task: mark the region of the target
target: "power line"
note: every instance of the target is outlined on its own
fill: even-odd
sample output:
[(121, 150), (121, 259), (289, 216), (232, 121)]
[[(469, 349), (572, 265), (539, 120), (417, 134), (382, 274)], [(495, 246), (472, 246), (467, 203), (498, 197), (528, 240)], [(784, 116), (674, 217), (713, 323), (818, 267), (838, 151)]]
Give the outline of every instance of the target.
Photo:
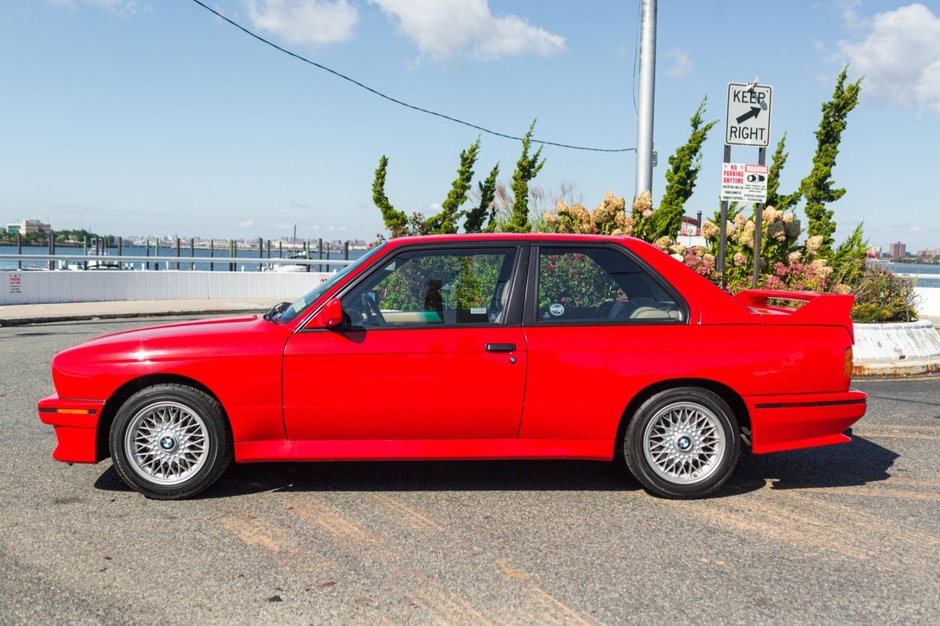
[[(518, 141), (522, 141), (523, 137), (501, 133), (467, 121), (405, 102), (390, 96), (344, 74), (280, 46), (250, 30), (199, 0), (191, 0), (196, 4), (251, 37), (291, 57), (329, 73), (377, 96), (398, 105), (475, 129), (487, 134), (499, 137)], [(577, 150), (608, 153), (635, 152), (637, 148), (601, 148), (580, 146), (532, 138), (532, 142), (544, 145)]]

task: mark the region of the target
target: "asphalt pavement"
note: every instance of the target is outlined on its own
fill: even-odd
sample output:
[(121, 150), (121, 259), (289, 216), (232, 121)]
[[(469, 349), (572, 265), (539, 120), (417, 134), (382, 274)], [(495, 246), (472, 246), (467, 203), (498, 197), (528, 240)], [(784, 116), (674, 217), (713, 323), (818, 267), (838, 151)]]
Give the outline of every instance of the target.
[(0, 327), (0, 422), (5, 429), (0, 460), (0, 622), (4, 624), (63, 623), (167, 624), (629, 624), (633, 623), (724, 624), (936, 624), (940, 609), (940, 376), (856, 381), (869, 395), (869, 410), (845, 445), (767, 455), (744, 455), (736, 474), (715, 497), (688, 503), (653, 498), (609, 463), (533, 462), (257, 464), (233, 466), (203, 497), (183, 502), (152, 502), (123, 486), (109, 463), (67, 465), (50, 459), (56, 437), (35, 415), (35, 401), (52, 391), (48, 362), (56, 352), (94, 336), (149, 324), (149, 320), (119, 319)]

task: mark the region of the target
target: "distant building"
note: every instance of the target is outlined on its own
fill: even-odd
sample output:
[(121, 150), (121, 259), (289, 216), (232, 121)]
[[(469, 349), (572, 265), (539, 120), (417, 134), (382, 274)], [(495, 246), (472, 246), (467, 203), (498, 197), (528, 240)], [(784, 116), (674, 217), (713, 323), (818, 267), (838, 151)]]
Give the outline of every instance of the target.
[(935, 258), (940, 257), (940, 249), (924, 249), (926, 250), (921, 250), (917, 252), (917, 256), (920, 257)]
[(700, 235), (701, 221), (701, 212), (698, 213), (698, 218), (694, 218), (687, 216), (683, 216), (683, 221), (680, 229), (679, 236), (684, 237), (691, 237)]
[(889, 254), (891, 258), (896, 259), (905, 257), (907, 253), (906, 248), (906, 244), (900, 242), (896, 242), (889, 245)]
[(31, 233), (50, 233), (52, 229), (50, 225), (34, 219), (29, 219), (16, 223), (8, 223), (6, 226), (6, 232), (10, 234), (21, 234), (23, 235)]
[(707, 246), (707, 242), (701, 233), (702, 219), (702, 214), (700, 210), (695, 217), (683, 216), (683, 220), (677, 237), (677, 241), (686, 247)]

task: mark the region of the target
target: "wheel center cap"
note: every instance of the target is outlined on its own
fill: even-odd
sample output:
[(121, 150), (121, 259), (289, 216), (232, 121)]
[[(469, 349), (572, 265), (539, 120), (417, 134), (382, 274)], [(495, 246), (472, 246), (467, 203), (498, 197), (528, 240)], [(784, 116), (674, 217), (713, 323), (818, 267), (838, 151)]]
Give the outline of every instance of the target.
[(173, 450), (176, 446), (176, 441), (172, 436), (168, 435), (164, 435), (160, 440), (159, 444), (161, 448), (165, 451), (169, 451)]
[(692, 442), (690, 437), (683, 435), (676, 441), (676, 445), (680, 451), (686, 451), (692, 446)]

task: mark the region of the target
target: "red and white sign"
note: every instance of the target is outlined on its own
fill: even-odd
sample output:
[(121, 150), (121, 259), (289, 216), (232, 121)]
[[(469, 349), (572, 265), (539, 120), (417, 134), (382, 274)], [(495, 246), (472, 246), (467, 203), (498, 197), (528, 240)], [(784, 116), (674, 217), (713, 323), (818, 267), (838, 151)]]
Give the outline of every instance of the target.
[(767, 181), (769, 169), (766, 165), (731, 163), (723, 163), (721, 194), (721, 201), (736, 201), (753, 204), (766, 202), (767, 190)]
[(18, 273), (10, 273), (9, 276), (8, 293), (14, 295), (22, 293), (22, 275)]

